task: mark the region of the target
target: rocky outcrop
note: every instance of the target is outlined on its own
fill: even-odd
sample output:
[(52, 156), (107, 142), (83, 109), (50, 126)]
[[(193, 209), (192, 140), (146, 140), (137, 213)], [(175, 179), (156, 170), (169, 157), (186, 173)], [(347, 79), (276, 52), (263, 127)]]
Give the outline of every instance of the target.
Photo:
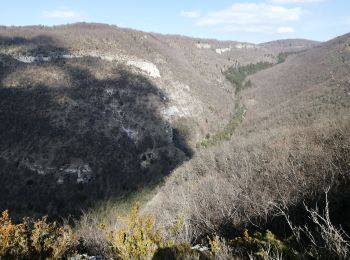
[(128, 60), (126, 64), (137, 68), (149, 75), (150, 77), (154, 78), (158, 78), (160, 77), (160, 73), (157, 67), (157, 66), (150, 62), (144, 61), (140, 61)]
[(215, 50), (217, 54), (222, 54), (222, 53), (230, 51), (232, 49), (231, 46), (230, 47), (218, 49)]
[(198, 49), (211, 49), (211, 45), (207, 43), (197, 43), (196, 46)]
[(91, 181), (93, 177), (93, 172), (90, 166), (86, 163), (73, 163), (68, 165), (60, 166), (62, 167), (45, 166), (44, 163), (33, 162), (33, 160), (26, 159), (22, 162), (22, 166), (27, 169), (40, 175), (52, 175), (56, 176), (58, 184), (63, 184), (67, 177), (71, 179), (76, 179), (76, 183), (87, 183)]

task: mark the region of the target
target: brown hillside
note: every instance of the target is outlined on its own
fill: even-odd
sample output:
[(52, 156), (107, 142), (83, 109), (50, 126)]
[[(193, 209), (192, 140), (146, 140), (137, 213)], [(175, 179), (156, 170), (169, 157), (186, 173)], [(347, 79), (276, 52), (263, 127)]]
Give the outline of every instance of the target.
[(232, 138), (200, 151), (192, 160), (177, 168), (167, 180), (156, 196), (148, 203), (147, 208), (150, 212), (157, 212), (158, 219), (165, 227), (174, 221), (174, 216), (184, 214), (186, 232), (180, 239), (197, 241), (209, 234), (220, 234), (225, 237), (233, 236), (244, 227), (255, 229), (266, 228), (285, 235), (288, 225), (275, 216), (277, 208), (286, 207), (292, 211), (293, 220), (305, 223), (307, 212), (302, 211), (303, 203), (309, 204), (318, 199), (330, 187), (333, 206), (331, 210), (335, 222), (350, 231), (348, 198), (348, 188), (350, 168), (350, 144), (349, 140), (350, 126), (350, 65), (350, 39), (348, 34), (299, 53), (290, 55), (284, 63), (276, 65), (250, 76), (251, 86), (244, 88), (239, 94), (238, 101), (244, 108), (243, 123), (236, 130)]

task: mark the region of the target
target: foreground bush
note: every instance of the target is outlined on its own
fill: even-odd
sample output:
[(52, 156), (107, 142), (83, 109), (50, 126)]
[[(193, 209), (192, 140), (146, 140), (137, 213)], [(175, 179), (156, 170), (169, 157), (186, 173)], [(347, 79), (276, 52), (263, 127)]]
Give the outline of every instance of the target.
[(96, 250), (97, 254), (106, 258), (103, 259), (146, 260), (191, 259), (206, 260), (249, 259), (265, 260), (274, 259), (348, 259), (350, 255), (350, 245), (347, 234), (340, 228), (333, 225), (330, 220), (327, 196), (324, 213), (319, 213), (318, 209), (311, 209), (305, 206), (306, 211), (311, 221), (304, 225), (294, 225), (290, 219), (287, 208), (278, 207), (279, 212), (284, 216), (291, 230), (291, 235), (286, 238), (280, 238), (270, 231), (249, 233), (245, 228), (243, 235), (231, 239), (217, 236), (213, 233), (202, 239), (201, 244), (194, 247), (189, 243), (179, 241), (179, 237), (183, 236), (186, 231), (182, 217), (172, 226), (165, 230), (157, 226), (152, 215), (141, 215), (137, 204), (129, 214), (117, 223), (117, 227), (110, 229), (100, 224), (98, 230), (105, 233), (104, 242), (111, 249), (107, 256), (104, 250), (98, 252), (100, 248), (87, 248), (81, 246), (86, 238), (80, 236), (79, 243), (70, 226), (47, 222), (45, 217), (34, 222), (25, 219), (21, 224), (13, 224), (6, 211), (3, 212), (0, 221), (0, 259), (68, 259), (78, 253), (85, 253)]
[(159, 229), (158, 230), (156, 226), (152, 217), (149, 215), (142, 217), (139, 214), (139, 207), (140, 206), (136, 205), (128, 216), (122, 221), (123, 227), (117, 230), (111, 231), (108, 238), (112, 245), (113, 251), (118, 258), (125, 259), (149, 259), (153, 256), (155, 251), (159, 248), (164, 247), (170, 244), (170, 241), (168, 242), (164, 240)]
[(231, 241), (231, 246), (237, 250), (238, 249), (242, 251), (251, 258), (264, 259), (268, 259), (272, 256), (282, 256), (288, 259), (297, 259), (301, 257), (298, 253), (293, 247), (294, 238), (290, 237), (289, 239), (281, 240), (276, 237), (272, 232), (268, 230), (263, 234), (259, 232), (256, 232), (252, 235), (250, 235), (247, 229), (245, 229), (242, 237), (237, 237)]
[(56, 222), (48, 223), (46, 216), (34, 222), (24, 219), (22, 223), (18, 224), (14, 224), (8, 214), (8, 211), (4, 211), (0, 219), (0, 259), (61, 259), (76, 254), (77, 243), (78, 244), (71, 228), (67, 225), (58, 225)]

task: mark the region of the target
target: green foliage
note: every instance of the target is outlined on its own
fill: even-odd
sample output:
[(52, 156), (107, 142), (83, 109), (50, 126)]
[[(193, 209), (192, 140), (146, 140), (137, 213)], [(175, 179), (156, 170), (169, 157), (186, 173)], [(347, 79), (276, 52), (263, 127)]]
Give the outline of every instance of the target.
[(13, 224), (11, 219), (9, 218), (8, 211), (4, 211), (0, 219), (0, 258), (8, 259), (12, 257), (17, 257), (19, 256), (24, 257), (29, 255), (28, 235), (27, 224)]
[(279, 64), (285, 62), (286, 59), (289, 55), (297, 53), (295, 52), (282, 52), (278, 54), (277, 57), (277, 63)]
[(245, 110), (244, 106), (240, 106), (236, 108), (236, 112), (235, 113), (232, 117), (231, 119), (225, 127), (220, 131), (211, 136), (207, 136), (209, 137), (198, 144), (197, 143), (197, 147), (208, 147), (216, 144), (226, 140), (230, 140), (235, 130), (240, 124), (243, 120), (245, 112)]
[[(158, 259), (210, 259), (200, 252), (192, 249), (190, 244), (183, 243), (175, 244), (174, 240), (165, 238), (163, 230), (157, 228), (154, 220), (151, 215), (141, 215), (139, 211), (139, 204), (136, 204), (128, 216), (120, 220), (122, 221), (123, 227), (108, 232), (107, 236), (112, 248), (113, 254), (119, 259), (137, 260)], [(182, 214), (178, 218), (175, 224), (169, 228), (170, 233), (174, 236), (183, 231), (184, 219)]]
[(66, 258), (75, 254), (78, 244), (71, 228), (67, 225), (60, 226), (56, 222), (48, 223), (46, 216), (32, 223), (27, 219), (23, 220), (23, 222), (19, 224), (14, 224), (6, 211), (5, 210), (0, 218), (0, 259), (59, 259)]
[(224, 73), (225, 76), (228, 81), (235, 85), (235, 93), (237, 94), (242, 90), (244, 86), (243, 84), (247, 76), (251, 75), (261, 70), (263, 70), (269, 68), (273, 66), (273, 64), (268, 62), (259, 62), (255, 64), (250, 64), (243, 66), (236, 67), (234, 66), (229, 67)]
[(208, 239), (211, 251), (212, 254), (215, 255), (220, 251), (220, 247), (221, 241), (220, 243), (220, 238), (219, 236), (215, 236), (214, 239), (212, 239), (208, 237)]
[(77, 242), (73, 233), (72, 229), (67, 225), (60, 226), (56, 222), (48, 223), (46, 217), (44, 217), (35, 222), (31, 231), (31, 245), (40, 256), (40, 257), (45, 259), (50, 258), (56, 259), (73, 255), (76, 251)]
[[(261, 70), (271, 67), (274, 64), (266, 62), (259, 62), (255, 64), (249, 64), (245, 66), (236, 67), (232, 66), (223, 73), (226, 77), (235, 87), (235, 94), (238, 94), (243, 88), (247, 88), (252, 86), (252, 82), (249, 80), (245, 82), (246, 77), (255, 73)], [(211, 136), (208, 134), (206, 139), (196, 145), (197, 148), (202, 147), (206, 147), (211, 146), (226, 140), (230, 140), (234, 132), (237, 127), (242, 121), (244, 117), (245, 109), (243, 106), (240, 106), (238, 101), (236, 101), (236, 110), (234, 114), (231, 119), (225, 127), (220, 131)]]
[(292, 245), (293, 237), (285, 240), (281, 240), (276, 237), (272, 232), (268, 230), (263, 234), (259, 232), (254, 233), (252, 236), (249, 234), (247, 229), (245, 229), (242, 237), (237, 237), (231, 241), (231, 246), (235, 248), (243, 249), (243, 251), (247, 253), (251, 253), (259, 259), (264, 259), (262, 260), (269, 259), (269, 254), (276, 255), (282, 255), (290, 259), (298, 259), (297, 251), (293, 249)]
[(109, 232), (108, 238), (112, 246), (113, 251), (118, 258), (123, 259), (151, 259), (157, 249), (170, 245), (170, 243), (164, 240), (160, 231), (155, 225), (154, 219), (150, 215), (144, 216), (139, 216), (139, 205), (137, 204), (126, 218), (121, 220), (125, 227), (114, 231)]
[(286, 58), (288, 57), (290, 53), (286, 52), (281, 52), (283, 53), (279, 53), (277, 56), (277, 63), (279, 64), (285, 62)]

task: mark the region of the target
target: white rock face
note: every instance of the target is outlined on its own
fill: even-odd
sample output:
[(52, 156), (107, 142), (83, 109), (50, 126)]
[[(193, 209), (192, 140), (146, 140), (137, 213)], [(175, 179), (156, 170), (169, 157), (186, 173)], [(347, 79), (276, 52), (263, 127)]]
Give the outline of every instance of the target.
[(84, 164), (78, 168), (77, 177), (77, 183), (86, 183), (90, 181), (92, 176), (92, 171), (88, 164)]
[[(48, 56), (42, 57), (44, 56), (27, 56), (22, 55), (18, 56), (14, 56), (15, 59), (23, 63), (32, 63), (38, 61), (42, 61), (47, 62), (51, 61), (53, 57)], [(70, 59), (75, 58), (79, 58), (82, 56), (72, 55), (67, 55), (66, 54), (62, 55), (54, 56), (57, 58)]]
[(30, 162), (27, 159), (22, 162), (25, 167), (30, 170), (40, 175), (54, 174), (58, 174), (57, 184), (63, 184), (64, 182), (64, 177), (65, 175), (76, 176), (77, 180), (77, 183), (87, 183), (92, 179), (93, 175), (93, 173), (91, 167), (87, 164), (86, 163), (76, 164), (67, 165), (59, 168), (53, 167), (46, 167), (34, 162)]
[(23, 63), (32, 63), (37, 60), (35, 59), (38, 57), (30, 56), (20, 56), (16, 57), (13, 57), (17, 60)]
[(115, 60), (115, 58), (111, 56), (100, 56), (100, 57), (102, 60), (113, 61)]
[[(61, 171), (63, 175), (73, 175), (77, 177), (77, 183), (87, 183), (91, 180), (92, 176), (92, 171), (89, 165), (87, 164), (72, 164), (74, 165), (69, 165), (69, 166), (65, 168), (61, 168), (60, 171)], [(61, 177), (57, 180), (58, 184), (62, 184), (64, 182), (62, 176), (59, 176)]]
[(172, 84), (174, 85), (168, 85), (169, 89), (165, 89), (170, 105), (162, 110), (161, 113), (164, 119), (170, 122), (177, 117), (199, 117), (203, 111), (203, 106), (202, 102), (198, 100), (195, 96), (192, 95), (191, 91), (191, 87), (186, 84), (177, 81)]
[(217, 51), (215, 52), (221, 55), (222, 53), (227, 52), (231, 50), (231, 47), (227, 47), (229, 48), (223, 48), (214, 50)]
[(198, 49), (210, 49), (211, 47), (211, 45), (206, 43), (197, 43), (196, 46)]
[(176, 116), (180, 114), (180, 112), (177, 106), (171, 106), (162, 111), (164, 118), (169, 119), (174, 116)]
[(255, 48), (255, 45), (249, 44), (237, 44), (236, 43), (235, 48), (240, 49), (251, 49)]
[(106, 87), (105, 92), (108, 96), (112, 96), (115, 92), (116, 91), (112, 88), (107, 88)]
[(65, 54), (61, 56), (63, 57), (61, 58), (67, 59), (71, 59), (77, 57), (75, 55)]
[(67, 59), (80, 58), (84, 57), (84, 56), (76, 54), (64, 54), (61, 56), (57, 56), (65, 59)]
[(137, 68), (144, 72), (148, 75), (153, 78), (161, 78), (160, 72), (156, 65), (150, 62), (141, 60), (133, 60), (129, 58), (120, 56), (104, 55), (100, 55), (97, 53), (92, 52), (86, 55), (74, 54), (66, 54), (58, 55), (54, 57), (31, 56), (18, 55), (20, 56), (14, 56), (15, 59), (23, 63), (32, 63), (38, 61), (43, 61), (47, 62), (52, 60), (52, 58), (58, 58), (69, 59), (87, 57), (94, 57), (109, 61), (124, 62), (129, 66), (132, 66)]
[(146, 73), (150, 76), (154, 78), (158, 78), (160, 77), (160, 73), (157, 67), (157, 66), (152, 63), (144, 61), (139, 61), (129, 60), (128, 62), (127, 60), (127, 65), (135, 67), (145, 72)]

